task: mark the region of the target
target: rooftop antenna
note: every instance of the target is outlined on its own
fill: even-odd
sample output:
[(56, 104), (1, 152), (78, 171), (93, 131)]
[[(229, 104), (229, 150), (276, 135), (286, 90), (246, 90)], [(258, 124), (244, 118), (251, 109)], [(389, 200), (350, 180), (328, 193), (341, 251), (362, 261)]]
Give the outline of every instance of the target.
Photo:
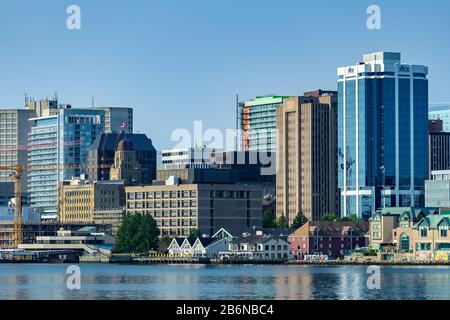
[(95, 104), (94, 103), (94, 96), (92, 96), (91, 101), (91, 105), (93, 108)]

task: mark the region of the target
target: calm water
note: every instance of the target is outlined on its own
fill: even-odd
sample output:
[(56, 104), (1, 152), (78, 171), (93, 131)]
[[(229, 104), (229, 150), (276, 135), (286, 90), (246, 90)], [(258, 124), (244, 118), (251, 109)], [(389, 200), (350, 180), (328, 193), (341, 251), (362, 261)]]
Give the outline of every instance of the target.
[(0, 264), (0, 299), (450, 299), (450, 267), (381, 267), (381, 290), (369, 290), (366, 285), (368, 277), (365, 266), (333, 266), (235, 265), (214, 266), (190, 265), (136, 265), (80, 264), (81, 272), (81, 290), (67, 290), (66, 283), (68, 265), (56, 264)]

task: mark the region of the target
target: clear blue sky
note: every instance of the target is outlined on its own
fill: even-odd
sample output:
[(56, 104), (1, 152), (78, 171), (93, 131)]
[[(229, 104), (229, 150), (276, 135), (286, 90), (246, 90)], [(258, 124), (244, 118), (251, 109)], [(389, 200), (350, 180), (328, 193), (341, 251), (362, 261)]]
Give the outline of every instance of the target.
[[(71, 1), (55, 0), (26, 1), (22, 0), (3, 0), (0, 5), (0, 107), (22, 107), (24, 91), (34, 98), (52, 97), (57, 91), (61, 102), (79, 106), (90, 105), (93, 94), (96, 105), (131, 106), (135, 111), (135, 129), (147, 134), (158, 148), (171, 147), (170, 134), (176, 128), (192, 129), (194, 120), (203, 120), (203, 128), (234, 128), (235, 93), (244, 99), (267, 94), (297, 95), (306, 90), (336, 88), (336, 67), (356, 63), (366, 51), (401, 51), (404, 62), (429, 65), (430, 71), (430, 102), (450, 101), (450, 0), (411, 1), (351, 0), (340, 1), (264, 0), (75, 0)], [(382, 30), (369, 31), (366, 27), (366, 9), (371, 4), (380, 5), (382, 15)], [(81, 7), (81, 30), (67, 30), (66, 25), (66, 7), (74, 3)]]

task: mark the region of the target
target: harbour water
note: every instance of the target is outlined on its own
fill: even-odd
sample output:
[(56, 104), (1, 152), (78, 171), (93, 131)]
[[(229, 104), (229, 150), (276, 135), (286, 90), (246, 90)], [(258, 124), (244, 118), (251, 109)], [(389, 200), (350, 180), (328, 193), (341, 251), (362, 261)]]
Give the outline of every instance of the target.
[(230, 299), (235, 300), (258, 299), (392, 299), (450, 299), (450, 266), (380, 266), (380, 289), (369, 289), (366, 282), (370, 276), (367, 272), (367, 266), (307, 266), (285, 265), (135, 265), (113, 264), (79, 264), (81, 275), (81, 289), (70, 290), (66, 287), (69, 275), (66, 269), (71, 265), (63, 264), (0, 264), (0, 299), (130, 299), (134, 300), (143, 299)]

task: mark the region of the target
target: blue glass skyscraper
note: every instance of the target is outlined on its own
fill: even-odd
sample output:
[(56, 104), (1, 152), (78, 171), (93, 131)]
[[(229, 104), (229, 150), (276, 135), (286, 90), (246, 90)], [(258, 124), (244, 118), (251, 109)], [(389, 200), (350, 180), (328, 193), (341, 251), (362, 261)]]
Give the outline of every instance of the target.
[(30, 205), (48, 217), (52, 217), (57, 214), (58, 202), (58, 190), (60, 182), (87, 173), (87, 160), (88, 150), (97, 136), (101, 134), (105, 123), (103, 110), (71, 109), (59, 109), (56, 115), (30, 119), (32, 125), (28, 140), (29, 149), (28, 158), (29, 174), (28, 181)]
[(423, 205), (424, 183), (428, 175), (428, 82), (427, 78), (428, 68), (422, 65), (402, 64), (400, 53), (384, 52), (364, 54), (363, 61), (353, 66), (341, 67), (337, 69), (338, 81), (338, 181), (340, 200), (341, 216), (356, 214), (361, 217), (368, 217), (377, 209), (383, 207), (406, 207)]

